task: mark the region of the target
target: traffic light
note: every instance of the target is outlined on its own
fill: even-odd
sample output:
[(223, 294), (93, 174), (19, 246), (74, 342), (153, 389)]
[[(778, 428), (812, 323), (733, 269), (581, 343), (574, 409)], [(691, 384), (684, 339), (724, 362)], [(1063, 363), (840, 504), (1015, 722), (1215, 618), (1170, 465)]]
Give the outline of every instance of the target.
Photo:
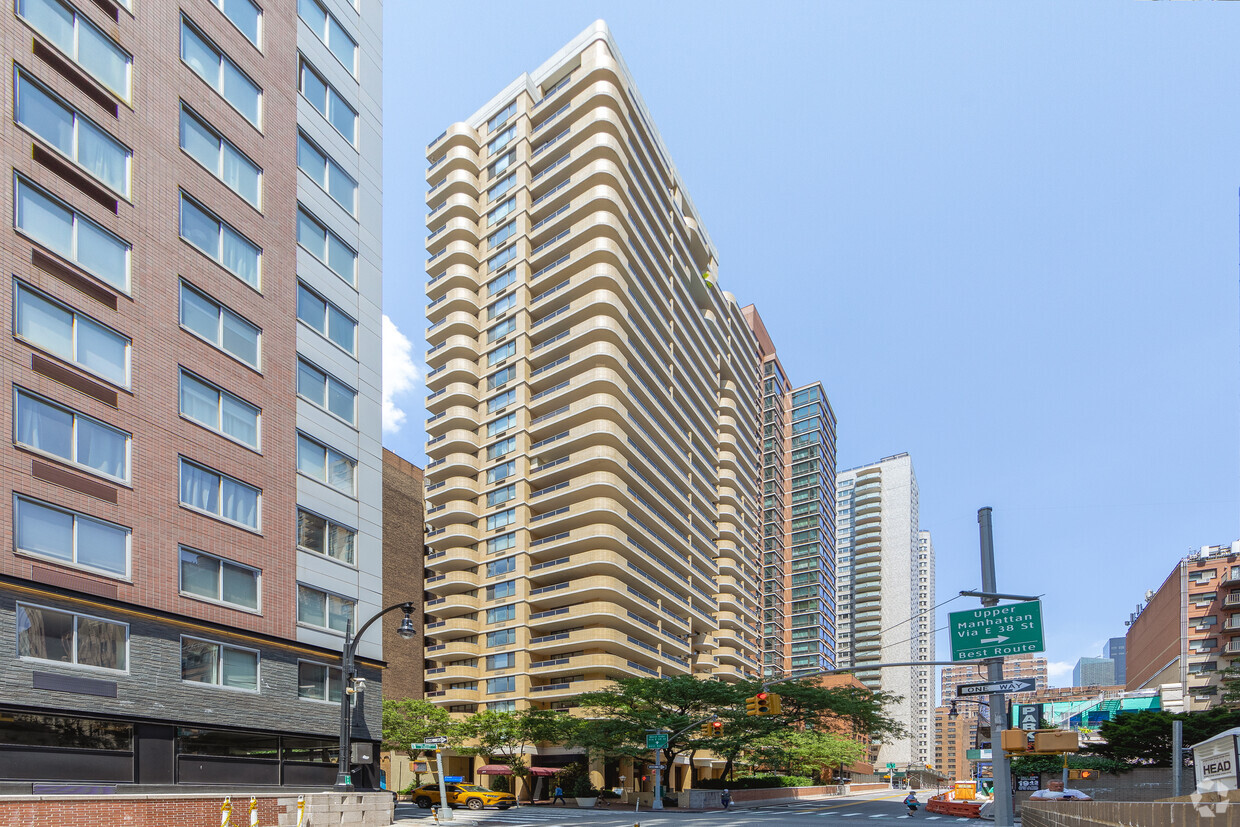
[(756, 695), (746, 698), (746, 716), (757, 716), (761, 714), (759, 711), (759, 696)]
[(710, 724), (710, 735), (713, 737), (719, 737), (723, 735), (723, 721), (715, 721)]
[(699, 728), (701, 737), (709, 737), (712, 735), (712, 731), (711, 727), (709, 723), (703, 723)]
[(746, 715), (751, 716), (765, 716), (773, 714), (779, 714), (780, 707), (779, 702), (779, 696), (764, 691), (746, 699)]
[(768, 699), (768, 710), (766, 714), (771, 715), (777, 715), (781, 714), (781, 699), (780, 695), (774, 693), (770, 693)]

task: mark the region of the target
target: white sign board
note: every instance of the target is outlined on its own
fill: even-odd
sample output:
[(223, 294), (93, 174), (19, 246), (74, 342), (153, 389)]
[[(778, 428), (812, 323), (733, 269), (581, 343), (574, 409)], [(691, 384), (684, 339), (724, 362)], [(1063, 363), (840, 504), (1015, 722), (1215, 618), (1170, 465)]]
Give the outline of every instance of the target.
[(1193, 746), (1196, 781), (1198, 790), (1220, 791), (1240, 789), (1240, 761), (1238, 755), (1240, 744), (1240, 726), (1225, 731), (1207, 740)]

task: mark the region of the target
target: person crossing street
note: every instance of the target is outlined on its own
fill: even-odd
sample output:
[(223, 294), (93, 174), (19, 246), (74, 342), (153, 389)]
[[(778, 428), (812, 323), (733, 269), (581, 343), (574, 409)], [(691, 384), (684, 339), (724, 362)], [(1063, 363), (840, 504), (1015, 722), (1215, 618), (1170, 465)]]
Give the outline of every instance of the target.
[(567, 806), (566, 800), (564, 799), (562, 787), (558, 785), (554, 788), (553, 798), (551, 804), (554, 805), (557, 800), (561, 803)]
[(908, 809), (910, 816), (914, 816), (916, 813), (920, 803), (914, 791), (910, 791), (903, 802)]

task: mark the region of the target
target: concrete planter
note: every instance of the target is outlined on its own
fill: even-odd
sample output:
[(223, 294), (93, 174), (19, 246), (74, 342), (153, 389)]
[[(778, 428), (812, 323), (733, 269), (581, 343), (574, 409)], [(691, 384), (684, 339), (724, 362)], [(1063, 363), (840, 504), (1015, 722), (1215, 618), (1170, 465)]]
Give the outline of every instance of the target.
[(575, 797), (576, 805), (580, 808), (591, 808), (595, 807), (597, 801), (597, 797)]

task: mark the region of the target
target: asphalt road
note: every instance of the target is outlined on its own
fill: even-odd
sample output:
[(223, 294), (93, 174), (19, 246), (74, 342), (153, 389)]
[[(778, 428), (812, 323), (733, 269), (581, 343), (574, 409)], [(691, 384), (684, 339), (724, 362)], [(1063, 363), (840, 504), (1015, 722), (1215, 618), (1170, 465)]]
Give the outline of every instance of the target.
[[(674, 809), (635, 812), (617, 805), (605, 810), (579, 810), (572, 808), (541, 806), (525, 806), (505, 811), (492, 809), (480, 811), (454, 810), (451, 824), (469, 827), (590, 827), (720, 827), (725, 824), (766, 825), (773, 827), (855, 827), (899, 822), (909, 825), (924, 821), (939, 827), (961, 823), (986, 824), (977, 820), (929, 814), (922, 808), (911, 818), (902, 804), (906, 791), (890, 791), (803, 803), (752, 808), (736, 807), (729, 811), (681, 812)], [(397, 806), (397, 827), (431, 827), (436, 824), (428, 811), (403, 803)]]

